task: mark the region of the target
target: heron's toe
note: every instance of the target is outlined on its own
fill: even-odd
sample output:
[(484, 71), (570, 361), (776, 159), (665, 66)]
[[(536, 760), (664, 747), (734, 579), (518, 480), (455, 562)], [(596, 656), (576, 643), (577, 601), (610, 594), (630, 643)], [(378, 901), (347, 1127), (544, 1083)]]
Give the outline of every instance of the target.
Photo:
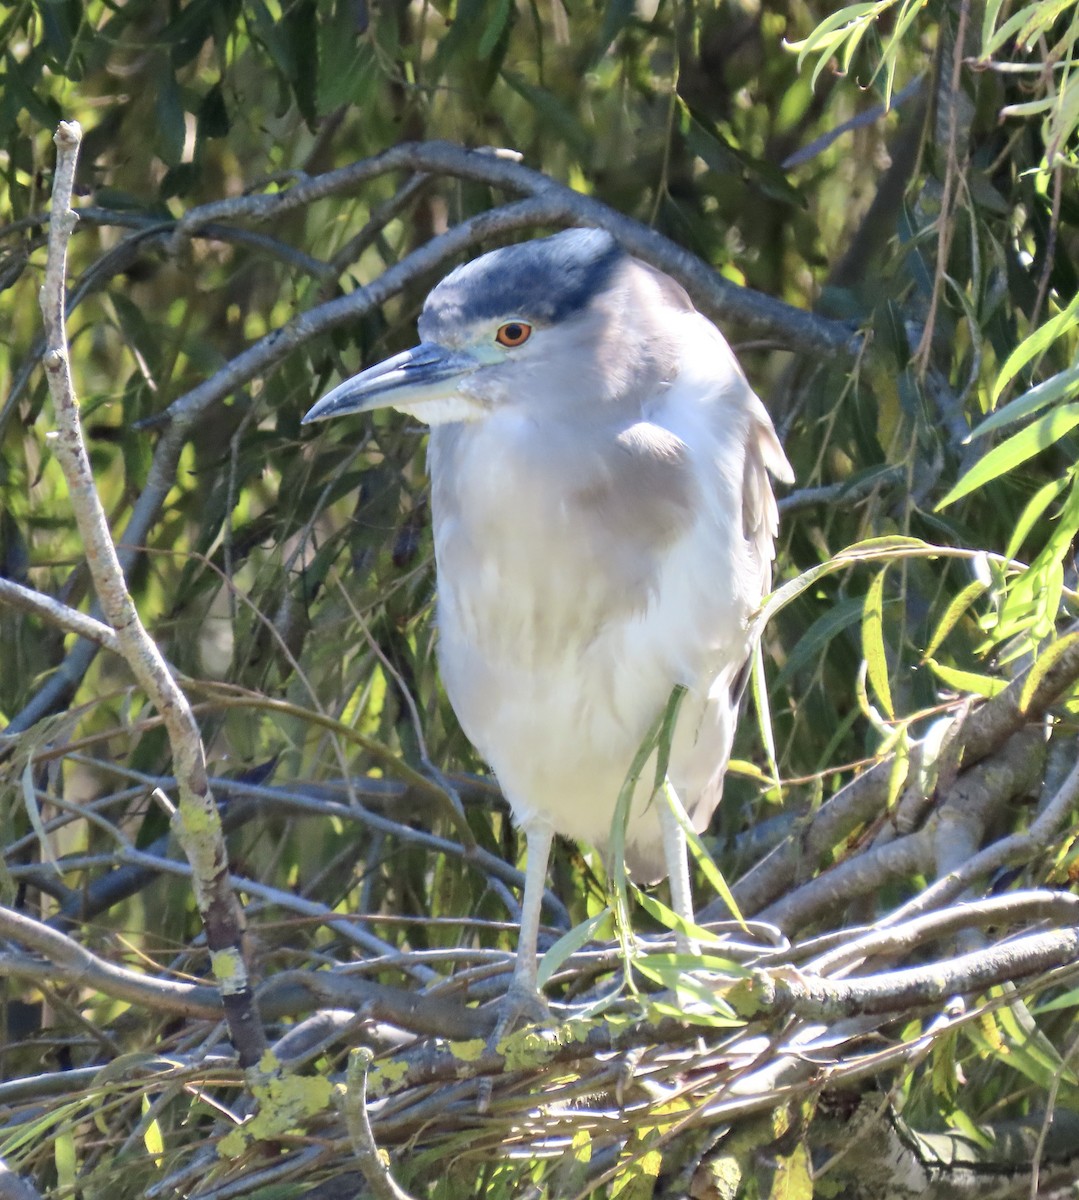
[(518, 1029), (531, 1025), (551, 1026), (556, 1023), (543, 996), (538, 990), (525, 984), (514, 982), (510, 986), (505, 995), (499, 1003), (498, 1018), (490, 1043), (495, 1048), (504, 1037)]

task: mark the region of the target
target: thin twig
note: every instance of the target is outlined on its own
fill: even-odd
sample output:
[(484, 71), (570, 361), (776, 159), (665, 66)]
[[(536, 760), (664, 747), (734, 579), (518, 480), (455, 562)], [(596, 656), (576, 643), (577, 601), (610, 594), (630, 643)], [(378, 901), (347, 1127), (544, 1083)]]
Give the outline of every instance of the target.
[(952, 210), (959, 184), (958, 137), (959, 103), (965, 43), (970, 12), (970, 0), (961, 0), (953, 53), (950, 79), (946, 170), (938, 224), (938, 246), (936, 267), (930, 301), (921, 340), (913, 356), (920, 373), (924, 373), (929, 364), (937, 313), (947, 273), (953, 231)]

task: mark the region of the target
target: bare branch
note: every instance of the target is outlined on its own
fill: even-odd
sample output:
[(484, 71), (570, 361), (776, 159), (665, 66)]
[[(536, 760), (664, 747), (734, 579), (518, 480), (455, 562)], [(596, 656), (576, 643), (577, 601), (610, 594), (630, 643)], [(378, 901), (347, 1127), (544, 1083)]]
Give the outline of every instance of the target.
[(1027, 862), (1037, 854), (1043, 852), (1060, 833), (1079, 803), (1079, 765), (1077, 763), (1052, 800), (1031, 824), (1027, 831), (1009, 835), (992, 844), (949, 872), (894, 913), (891, 919), (900, 920), (951, 900), (974, 880), (1011, 863)]
[(0, 1161), (0, 1200), (42, 1200), (40, 1193), (28, 1182), (10, 1170), (4, 1162)]
[[(754, 916), (775, 898), (783, 895), (807, 863), (817, 864), (858, 827), (879, 817), (886, 803), (894, 759), (891, 754), (842, 787), (824, 803), (797, 835), (786, 839), (742, 877), (734, 887), (735, 898), (743, 912)], [(1037, 685), (1024, 703), (1020, 703), (1034, 664), (1019, 675), (1003, 690), (955, 723), (954, 752), (968, 768), (1005, 743), (1023, 725), (1040, 721), (1055, 702), (1079, 679), (1079, 638), (1065, 645), (1050, 667), (1039, 675)], [(911, 776), (917, 773), (925, 743), (917, 742), (911, 746)], [(715, 913), (706, 908), (704, 918), (724, 915), (717, 904)]]
[(373, 178), (400, 169), (453, 176), (479, 182), (542, 201), (546, 216), (536, 218), (533, 224), (590, 225), (609, 230), (632, 253), (675, 276), (685, 286), (699, 307), (711, 316), (740, 323), (756, 334), (778, 336), (793, 350), (804, 353), (849, 356), (856, 352), (860, 341), (848, 324), (808, 313), (724, 279), (695, 256), (643, 224), (521, 163), (516, 152), (489, 148), (468, 149), (445, 142), (401, 143), (373, 157), (299, 182), (284, 191), (220, 200), (185, 215), (176, 232), (188, 236), (208, 221), (245, 219), (265, 222), (327, 196), (350, 192)]
[(816, 974), (827, 975), (856, 960), (872, 956), (908, 954), (929, 939), (948, 937), (977, 925), (1010, 925), (1025, 921), (1047, 921), (1058, 926), (1079, 924), (1079, 898), (1067, 892), (1032, 889), (958, 904), (898, 923), (894, 913), (863, 934), (853, 931), (842, 933), (842, 944), (812, 960), (807, 966)]
[(120, 644), (113, 630), (107, 625), (46, 595), (0, 576), (0, 601), (12, 607), (39, 617), (66, 631), (88, 639), (96, 644), (117, 654), (121, 654)]
[(772, 1012), (792, 1011), (807, 1019), (830, 1019), (861, 1014), (904, 1013), (927, 1006), (937, 1006), (956, 995), (974, 995), (996, 985), (1019, 981), (1063, 966), (1075, 970), (1075, 960), (1079, 952), (1079, 926), (1063, 930), (1025, 935), (996, 946), (928, 966), (890, 972), (848, 980), (827, 980), (785, 968), (753, 973), (754, 995)]
[(72, 506), (102, 610), (115, 632), (125, 660), (163, 718), (174, 758), (179, 795), (175, 829), (192, 865), (195, 895), (207, 932), (214, 972), (219, 982), (233, 1040), (243, 1066), (255, 1066), (267, 1046), (256, 1012), (244, 962), (242, 909), (229, 884), (227, 857), (218, 811), (208, 783), (201, 737), (190, 706), (142, 623), (126, 586), (123, 570), (97, 493), (83, 437), (68, 355), (64, 303), (67, 245), (77, 217), (70, 206), (82, 128), (75, 122), (61, 122), (54, 139), (58, 149), (46, 274), (40, 297), (48, 348), (43, 359), (59, 428), (50, 437), (70, 490)]
[(1014, 798), (1035, 788), (1043, 760), (1043, 742), (1037, 730), (1029, 730), (1014, 736), (999, 752), (963, 773), (950, 795), (943, 800), (934, 816), (919, 831), (882, 843), (849, 858), (798, 887), (790, 888), (782, 897), (757, 914), (758, 919), (770, 922), (789, 934), (797, 928), (803, 928), (858, 897), (870, 895), (888, 883), (920, 875), (933, 874), (937, 865), (938, 842), (946, 829), (967, 825), (979, 842), (993, 814), (998, 813)]
[(48, 962), (8, 952), (0, 954), (0, 974), (40, 981), (46, 979), (59, 980), (79, 986), (98, 990), (104, 994), (153, 1009), (204, 1019), (219, 1019), (222, 1011), (216, 989), (164, 979), (152, 979), (142, 974), (112, 964), (91, 953), (72, 939), (23, 914), (0, 906), (0, 933), (6, 938), (17, 940), (46, 958)]

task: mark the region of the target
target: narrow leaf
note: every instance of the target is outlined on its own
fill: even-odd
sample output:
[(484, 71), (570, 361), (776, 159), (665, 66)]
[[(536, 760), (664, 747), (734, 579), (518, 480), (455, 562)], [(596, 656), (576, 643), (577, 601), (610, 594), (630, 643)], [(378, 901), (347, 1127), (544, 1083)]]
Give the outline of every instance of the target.
[(595, 937), (596, 933), (602, 925), (612, 915), (609, 905), (595, 915), (575, 926), (557, 940), (544, 954), (539, 965), (537, 977), (541, 987), (552, 978), (568, 959)]
[(693, 922), (685, 920), (672, 909), (654, 897), (634, 886), (635, 895), (642, 908), (664, 927), (676, 932), (680, 932), (693, 941), (703, 944), (705, 948), (702, 957), (693, 956), (693, 966), (705, 962), (709, 970), (721, 971), (741, 978), (750, 975), (749, 970), (733, 960), (726, 959), (707, 949), (709, 943), (715, 943), (715, 933)]
[(1079, 320), (1079, 292), (1065, 309), (1045, 322), (1019, 344), (1006, 360), (1000, 370), (991, 395), (991, 405), (995, 408), (1004, 390), (1020, 371), (1036, 357), (1043, 353), (1050, 345)]
[(724, 903), (733, 917), (743, 929), (748, 930), (746, 923), (738, 907), (733, 895), (722, 874), (708, 852), (669, 783), (665, 782), (660, 802), (668, 803), (672, 811), (685, 833), (690, 851), (709, 883)]
[(971, 605), (976, 600), (987, 590), (988, 584), (981, 580), (976, 580), (969, 584), (951, 601), (936, 628), (925, 651), (925, 657), (931, 657), (936, 651)]
[(869, 680), (889, 720), (894, 720), (895, 713), (890, 691), (888, 666), (883, 637), (883, 588), (886, 568), (875, 575), (866, 596), (862, 626), (863, 653), (866, 660)]
[(1039, 489), (1027, 504), (1017, 521), (1005, 552), (1005, 557), (1009, 559), (1015, 558), (1031, 530), (1043, 515), (1045, 511), (1060, 495), (1070, 482), (1074, 484), (1076, 477), (1074, 471), (1058, 479), (1052, 480)]
[(1004, 690), (1008, 682), (996, 676), (990, 676), (963, 670), (944, 665), (931, 658), (926, 658), (926, 663), (938, 677), (949, 687), (960, 693), (977, 695), (989, 698)]
[(1062, 656), (1071, 650), (1079, 639), (1079, 633), (1070, 633), (1053, 642), (1034, 662), (1025, 681), (1020, 695), (1019, 706), (1020, 712), (1026, 712), (1027, 708), (1045, 678)]
[(939, 511), (1009, 471), (1057, 442), (1079, 423), (1079, 403), (1065, 405), (1046, 414), (997, 446), (971, 467), (937, 505)]

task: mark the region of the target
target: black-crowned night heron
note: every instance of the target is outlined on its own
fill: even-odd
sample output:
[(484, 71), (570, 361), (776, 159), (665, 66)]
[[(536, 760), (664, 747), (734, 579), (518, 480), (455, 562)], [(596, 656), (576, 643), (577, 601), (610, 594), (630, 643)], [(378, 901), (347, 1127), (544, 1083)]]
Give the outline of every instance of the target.
[[(673, 738), (667, 776), (700, 831), (719, 801), (751, 645), (750, 619), (769, 587), (778, 515), (767, 472), (788, 481), (792, 474), (770, 419), (721, 334), (673, 279), (627, 254), (608, 233), (575, 230), (493, 251), (453, 271), (429, 296), (419, 319), (420, 345), (340, 384), (309, 411), (306, 422), (390, 405), (430, 425), (429, 453), (438, 593), (439, 657), (443, 682), (462, 727), (493, 769), (527, 841), (527, 868), (517, 960), (503, 1015), (535, 1014), (538, 1009), (536, 942), (551, 841), (556, 833), (606, 848), (618, 797), (633, 758), (677, 683), (687, 688)], [(673, 908), (690, 919), (692, 907), (684, 832), (645, 770), (630, 810), (625, 838), (627, 867), (639, 879), (670, 878)]]

